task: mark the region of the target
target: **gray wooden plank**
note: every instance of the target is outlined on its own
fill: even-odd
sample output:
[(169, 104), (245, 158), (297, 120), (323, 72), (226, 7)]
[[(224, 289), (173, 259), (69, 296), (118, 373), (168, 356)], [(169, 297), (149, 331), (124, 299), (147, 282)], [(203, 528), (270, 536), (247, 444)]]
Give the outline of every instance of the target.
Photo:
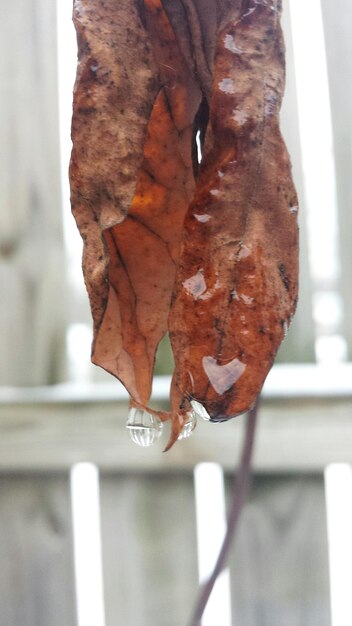
[(0, 622), (6, 626), (76, 626), (75, 615), (69, 491), (67, 476), (21, 475), (6, 475), (0, 474)]
[[(176, 469), (190, 469), (199, 461), (216, 461), (231, 469), (238, 458), (242, 440), (243, 416), (220, 425), (211, 424), (200, 421), (189, 440), (179, 442), (166, 454), (161, 453), (166, 442), (168, 429), (158, 443), (150, 449), (140, 448), (131, 442), (125, 427), (128, 405), (121, 395), (115, 401), (112, 389), (104, 397), (104, 386), (96, 390), (84, 388), (75, 394), (48, 388), (40, 401), (40, 393), (20, 394), (20, 401), (16, 402), (10, 389), (0, 404), (0, 470), (33, 472), (41, 469), (47, 471), (68, 469), (75, 462), (88, 460), (97, 463), (102, 469), (155, 471), (171, 472)], [(352, 381), (350, 366), (336, 367), (334, 372), (328, 369), (306, 365), (303, 369), (281, 365), (275, 394), (274, 387), (264, 397), (261, 405), (253, 466), (260, 472), (322, 472), (326, 464), (332, 462), (352, 462), (352, 391), (347, 383)], [(160, 396), (153, 404), (154, 408), (168, 408), (165, 393), (163, 401)], [(320, 384), (311, 390), (314, 380)], [(306, 387), (301, 386), (304, 377), (306, 377)]]
[(335, 170), (337, 187), (339, 229), (338, 233), (341, 268), (341, 288), (345, 310), (343, 332), (348, 344), (348, 357), (352, 360), (352, 327), (350, 321), (352, 317), (352, 300), (351, 277), (352, 256), (351, 251), (352, 216), (352, 132), (351, 121), (352, 99), (352, 39), (351, 35), (352, 7), (350, 0), (336, 0), (332, 3), (328, 0), (322, 0), (322, 4), (330, 94), (334, 143)]
[(186, 625), (197, 587), (197, 577), (195, 517), (192, 476), (188, 474), (149, 476), (138, 474), (104, 474), (101, 479), (102, 526), (107, 626), (123, 625), (128, 626), (177, 626)]
[(56, 2), (43, 0), (13, 0), (6, 8), (6, 19), (0, 21), (0, 207), (0, 290), (2, 295), (0, 349), (2, 358), (0, 364), (0, 384), (34, 385), (51, 383), (62, 379), (64, 366), (65, 300), (63, 296), (65, 287), (60, 184), (56, 36)]
[(330, 616), (328, 561), (324, 490), (323, 478), (308, 476), (299, 477), (255, 477), (250, 498), (244, 509), (230, 559), (230, 566), (233, 613), (233, 626), (330, 626)]

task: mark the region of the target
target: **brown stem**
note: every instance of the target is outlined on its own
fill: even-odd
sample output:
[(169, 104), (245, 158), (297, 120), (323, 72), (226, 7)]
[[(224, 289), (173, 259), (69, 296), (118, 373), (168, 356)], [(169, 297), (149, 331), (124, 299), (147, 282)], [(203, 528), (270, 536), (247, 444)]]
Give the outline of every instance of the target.
[(232, 499), (231, 508), (229, 513), (226, 533), (215, 565), (212, 573), (208, 580), (200, 590), (198, 599), (189, 626), (200, 626), (201, 621), (203, 614), (217, 578), (223, 569), (226, 561), (237, 526), (238, 521), (244, 502), (249, 480), (253, 447), (256, 422), (258, 410), (258, 400), (255, 405), (249, 412), (247, 418), (246, 430), (240, 465), (233, 484)]

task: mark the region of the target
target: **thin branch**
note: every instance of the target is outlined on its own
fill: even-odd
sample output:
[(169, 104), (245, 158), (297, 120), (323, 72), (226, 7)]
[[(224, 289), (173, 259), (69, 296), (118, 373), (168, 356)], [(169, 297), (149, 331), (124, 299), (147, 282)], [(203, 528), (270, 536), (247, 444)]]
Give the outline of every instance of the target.
[(200, 590), (198, 599), (189, 626), (200, 626), (201, 620), (208, 601), (216, 581), (218, 577), (225, 565), (240, 515), (244, 502), (248, 486), (251, 466), (251, 462), (258, 409), (258, 400), (256, 404), (249, 412), (247, 418), (246, 430), (241, 459), (239, 469), (234, 479), (231, 504), (231, 508), (229, 513), (226, 533), (215, 565), (212, 573), (208, 580)]

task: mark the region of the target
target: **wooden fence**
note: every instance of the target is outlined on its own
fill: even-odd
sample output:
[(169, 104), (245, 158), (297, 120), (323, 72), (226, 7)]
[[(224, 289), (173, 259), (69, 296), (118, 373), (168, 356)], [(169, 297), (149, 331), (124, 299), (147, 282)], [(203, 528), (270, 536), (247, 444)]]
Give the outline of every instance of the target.
[[(107, 626), (186, 626), (197, 585), (193, 473), (194, 464), (203, 461), (221, 462), (229, 482), (239, 457), (242, 420), (219, 427), (201, 423), (192, 437), (164, 456), (160, 448), (145, 451), (133, 448), (124, 429), (127, 407), (125, 397), (117, 384), (96, 383), (88, 386), (57, 385), (67, 380), (66, 337), (68, 323), (86, 321), (88, 315), (68, 286), (61, 211), (56, 29), (56, 6), (54, 0), (12, 0), (1, 23), (0, 139), (1, 147), (0, 190), (1, 215), (0, 246), (1, 323), (0, 404), (0, 621), (4, 626), (76, 626), (69, 470), (74, 463), (87, 460), (97, 464), (101, 472), (103, 559)], [(255, 454), (253, 486), (230, 558), (233, 622), (235, 626), (327, 626), (330, 622), (328, 565), (323, 477), (323, 466), (332, 461), (352, 461), (352, 377), (349, 363), (319, 369), (315, 364), (315, 336), (320, 331), (312, 314), (312, 302), (318, 286), (309, 272), (306, 183), (302, 167), (302, 151), (292, 35), (288, 0), (284, 0), (284, 24), (286, 33), (288, 68), (287, 93), (281, 118), (292, 158), (301, 207), (301, 293), (298, 313), (278, 360), (293, 365), (278, 365), (265, 391)], [(345, 339), (350, 359), (352, 351), (352, 291), (350, 287), (352, 198), (352, 131), (350, 121), (352, 106), (352, 40), (350, 33), (352, 6), (349, 0), (321, 0), (332, 116), (341, 270), (333, 289), (338, 289), (344, 314), (333, 331)]]

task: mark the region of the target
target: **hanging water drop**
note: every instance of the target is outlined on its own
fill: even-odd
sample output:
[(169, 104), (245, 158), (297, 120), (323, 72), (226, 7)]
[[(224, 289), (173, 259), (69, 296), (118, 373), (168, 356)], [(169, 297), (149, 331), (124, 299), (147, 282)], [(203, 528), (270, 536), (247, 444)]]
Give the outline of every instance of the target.
[(180, 434), (178, 437), (178, 440), (186, 439), (187, 438), (191, 435), (197, 424), (197, 418), (196, 414), (194, 410), (192, 410), (187, 413), (187, 420), (184, 425)]
[(131, 440), (136, 444), (142, 447), (148, 447), (154, 444), (157, 439), (161, 436), (163, 425), (161, 421), (154, 415), (140, 408), (131, 407), (128, 416), (126, 427), (128, 429)]
[(196, 415), (197, 416), (206, 421), (208, 421), (211, 419), (208, 413), (201, 403), (195, 400), (192, 400), (191, 403), (193, 409)]

